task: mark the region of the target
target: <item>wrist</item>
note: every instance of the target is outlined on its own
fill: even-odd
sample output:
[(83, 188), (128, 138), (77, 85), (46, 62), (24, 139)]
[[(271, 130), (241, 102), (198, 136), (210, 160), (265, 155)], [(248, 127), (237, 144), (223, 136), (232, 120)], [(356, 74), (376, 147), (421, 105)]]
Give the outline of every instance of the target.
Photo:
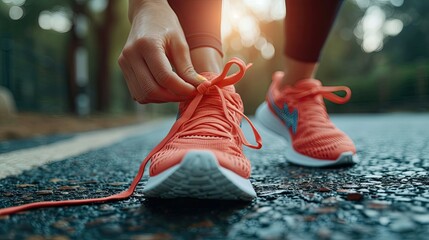
[(131, 24), (133, 21), (133, 20), (138, 13), (142, 10), (149, 7), (154, 6), (165, 6), (165, 5), (169, 7), (168, 1), (166, 0), (129, 0), (128, 13), (128, 18)]

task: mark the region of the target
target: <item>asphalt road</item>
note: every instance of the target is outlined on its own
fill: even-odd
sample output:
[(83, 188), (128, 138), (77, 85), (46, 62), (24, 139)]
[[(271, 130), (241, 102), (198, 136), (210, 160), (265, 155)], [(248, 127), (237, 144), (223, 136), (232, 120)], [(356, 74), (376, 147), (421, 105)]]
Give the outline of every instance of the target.
[[(283, 140), (262, 130), (264, 145), (262, 150), (244, 150), (252, 162), (253, 170), (251, 179), (259, 197), (250, 203), (223, 201), (173, 200), (146, 200), (141, 192), (146, 180), (142, 182), (134, 196), (128, 200), (107, 204), (41, 209), (10, 216), (0, 217), (0, 239), (212, 239), (427, 239), (429, 232), (429, 114), (390, 114), (386, 115), (345, 115), (333, 117), (334, 122), (352, 137), (357, 146), (361, 163), (352, 167), (316, 169), (304, 168), (286, 163), (283, 153), (285, 146)], [(136, 172), (141, 160), (166, 135), (172, 119), (144, 128), (139, 132), (117, 134), (117, 141), (102, 143), (92, 148), (87, 147), (99, 139), (114, 139), (104, 134), (88, 139), (73, 140), (83, 134), (0, 143), (0, 185), (0, 207), (4, 207), (39, 200), (52, 200), (98, 196), (119, 192), (127, 187)], [(35, 166), (28, 170), (21, 161), (31, 163)], [(250, 139), (250, 129), (244, 124), (244, 129)], [(16, 167), (7, 170), (5, 162)]]

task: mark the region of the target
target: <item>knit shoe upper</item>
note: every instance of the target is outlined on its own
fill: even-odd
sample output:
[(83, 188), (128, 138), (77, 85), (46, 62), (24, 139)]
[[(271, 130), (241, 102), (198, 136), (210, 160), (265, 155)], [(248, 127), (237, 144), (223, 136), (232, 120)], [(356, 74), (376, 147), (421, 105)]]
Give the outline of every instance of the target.
[[(273, 81), (269, 89), (267, 96), (267, 103), (273, 114), (279, 118), (284, 125), (288, 128), (294, 150), (301, 154), (315, 159), (326, 160), (335, 160), (343, 153), (348, 152), (357, 153), (354, 144), (350, 138), (333, 124), (328, 116), (324, 101), (324, 98), (338, 104), (343, 104), (349, 100), (351, 93), (349, 88), (342, 86), (331, 87), (323, 86), (319, 80), (311, 79), (305, 79), (298, 81), (294, 86), (287, 86), (280, 90), (279, 85), (283, 76), (283, 72), (278, 72), (273, 75)], [(345, 97), (341, 97), (335, 94), (338, 90), (346, 92)]]
[(242, 148), (243, 144), (251, 147), (260, 148), (260, 138), (255, 129), (253, 129), (258, 142), (258, 146), (253, 146), (248, 143), (241, 130), (240, 125), (243, 116), (248, 120), (243, 113), (243, 104), (239, 95), (235, 92), (235, 88), (232, 84), (240, 80), (242, 76), (241, 72), (230, 77), (226, 76), (227, 71), (232, 64), (237, 64), (240, 68), (243, 74), (247, 67), (239, 59), (235, 59), (226, 65), (225, 72), (218, 76), (212, 73), (201, 73), (209, 80), (198, 87), (198, 95), (193, 99), (179, 104), (179, 113), (177, 121), (180, 122), (180, 126), (175, 132), (170, 134), (170, 138), (162, 148), (151, 157), (150, 176), (154, 176), (180, 163), (184, 156), (191, 150), (209, 150), (215, 155), (221, 166), (232, 171), (242, 177), (247, 178), (250, 176), (251, 168), (250, 161), (243, 155)]

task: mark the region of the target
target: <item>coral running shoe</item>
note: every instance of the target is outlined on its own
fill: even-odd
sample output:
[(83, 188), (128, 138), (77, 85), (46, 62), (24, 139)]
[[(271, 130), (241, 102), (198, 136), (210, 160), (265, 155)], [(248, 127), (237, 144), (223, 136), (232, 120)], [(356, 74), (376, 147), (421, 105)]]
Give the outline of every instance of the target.
[[(241, 79), (247, 67), (240, 59), (234, 59), (227, 63), (223, 72), (218, 76), (212, 73), (201, 73), (209, 80), (198, 86), (198, 93), (193, 99), (180, 104), (178, 118), (167, 137), (163, 140), (165, 144), (150, 158), (150, 177), (143, 191), (146, 197), (170, 198), (185, 197), (205, 199), (233, 199), (250, 200), (254, 198), (256, 194), (249, 180), (251, 166), (249, 161), (242, 152), (242, 145), (257, 148), (261, 148), (261, 139), (253, 125), (243, 113), (243, 105), (240, 97), (235, 91), (233, 84)], [(251, 145), (245, 138), (240, 127), (242, 117), (246, 118), (252, 127), (257, 141), (257, 146)], [(234, 63), (240, 68), (239, 72), (231, 76), (226, 76), (229, 69)]]
[[(299, 81), (293, 86), (287, 86), (281, 91), (279, 87), (284, 72), (277, 72), (273, 74), (273, 80), (266, 97), (266, 101), (259, 106), (256, 113), (256, 118), (264, 127), (285, 138), (288, 144), (288, 148), (285, 152), (286, 159), (290, 162), (299, 165), (311, 167), (320, 167), (338, 165), (347, 165), (355, 163), (358, 161), (354, 144), (350, 138), (330, 121), (324, 102), (324, 98), (332, 102), (340, 104), (346, 103), (350, 99), (351, 91), (348, 87), (340, 86), (331, 87), (323, 86), (319, 80), (311, 79), (304, 79)], [(341, 97), (335, 94), (338, 90), (346, 93), (345, 97)]]
[[(210, 80), (205, 82), (197, 87), (197, 93), (193, 99), (180, 104), (179, 117), (168, 134), (147, 156), (142, 162), (137, 173), (128, 189), (105, 197), (54, 201), (42, 201), (4, 208), (0, 208), (0, 216), (7, 215), (38, 208), (78, 205), (116, 201), (129, 198), (134, 192), (144, 174), (146, 166), (150, 161), (150, 177), (144, 189), (145, 196), (150, 197), (172, 198), (183, 197), (217, 199), (231, 199), (250, 200), (254, 198), (256, 194), (249, 180), (251, 168), (249, 160), (243, 155), (242, 144), (254, 148), (261, 148), (261, 137), (251, 122), (243, 113), (243, 105), (240, 97), (235, 91), (233, 85), (241, 79), (248, 67), (240, 59), (234, 58), (226, 64), (222, 73), (218, 76), (210, 73), (203, 74)], [(242, 116), (248, 121), (254, 133), (257, 144), (253, 146), (246, 140), (240, 127)], [(239, 71), (231, 76), (227, 76), (228, 71), (234, 64), (239, 67)]]

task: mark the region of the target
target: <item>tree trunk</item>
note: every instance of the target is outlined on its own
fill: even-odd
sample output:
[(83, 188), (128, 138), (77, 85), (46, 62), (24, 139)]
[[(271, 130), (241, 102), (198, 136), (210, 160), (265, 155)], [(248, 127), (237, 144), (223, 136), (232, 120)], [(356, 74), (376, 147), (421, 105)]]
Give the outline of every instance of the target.
[[(69, 111), (73, 113), (77, 113), (76, 99), (78, 91), (77, 87), (76, 78), (76, 68), (75, 57), (77, 48), (79, 45), (80, 41), (76, 33), (74, 23), (70, 32), (71, 34), (68, 53), (67, 59), (68, 73), (68, 101)], [(79, 4), (72, 0), (72, 9), (75, 14), (82, 12), (82, 8)]]
[(98, 56), (98, 66), (96, 78), (97, 93), (97, 97), (96, 110), (99, 111), (104, 112), (109, 109), (110, 99), (110, 87), (109, 64), (110, 52), (111, 34), (112, 26), (115, 21), (115, 7), (114, 1), (108, 1), (108, 4), (105, 10), (104, 15), (104, 20), (102, 24), (97, 28), (97, 34)]

